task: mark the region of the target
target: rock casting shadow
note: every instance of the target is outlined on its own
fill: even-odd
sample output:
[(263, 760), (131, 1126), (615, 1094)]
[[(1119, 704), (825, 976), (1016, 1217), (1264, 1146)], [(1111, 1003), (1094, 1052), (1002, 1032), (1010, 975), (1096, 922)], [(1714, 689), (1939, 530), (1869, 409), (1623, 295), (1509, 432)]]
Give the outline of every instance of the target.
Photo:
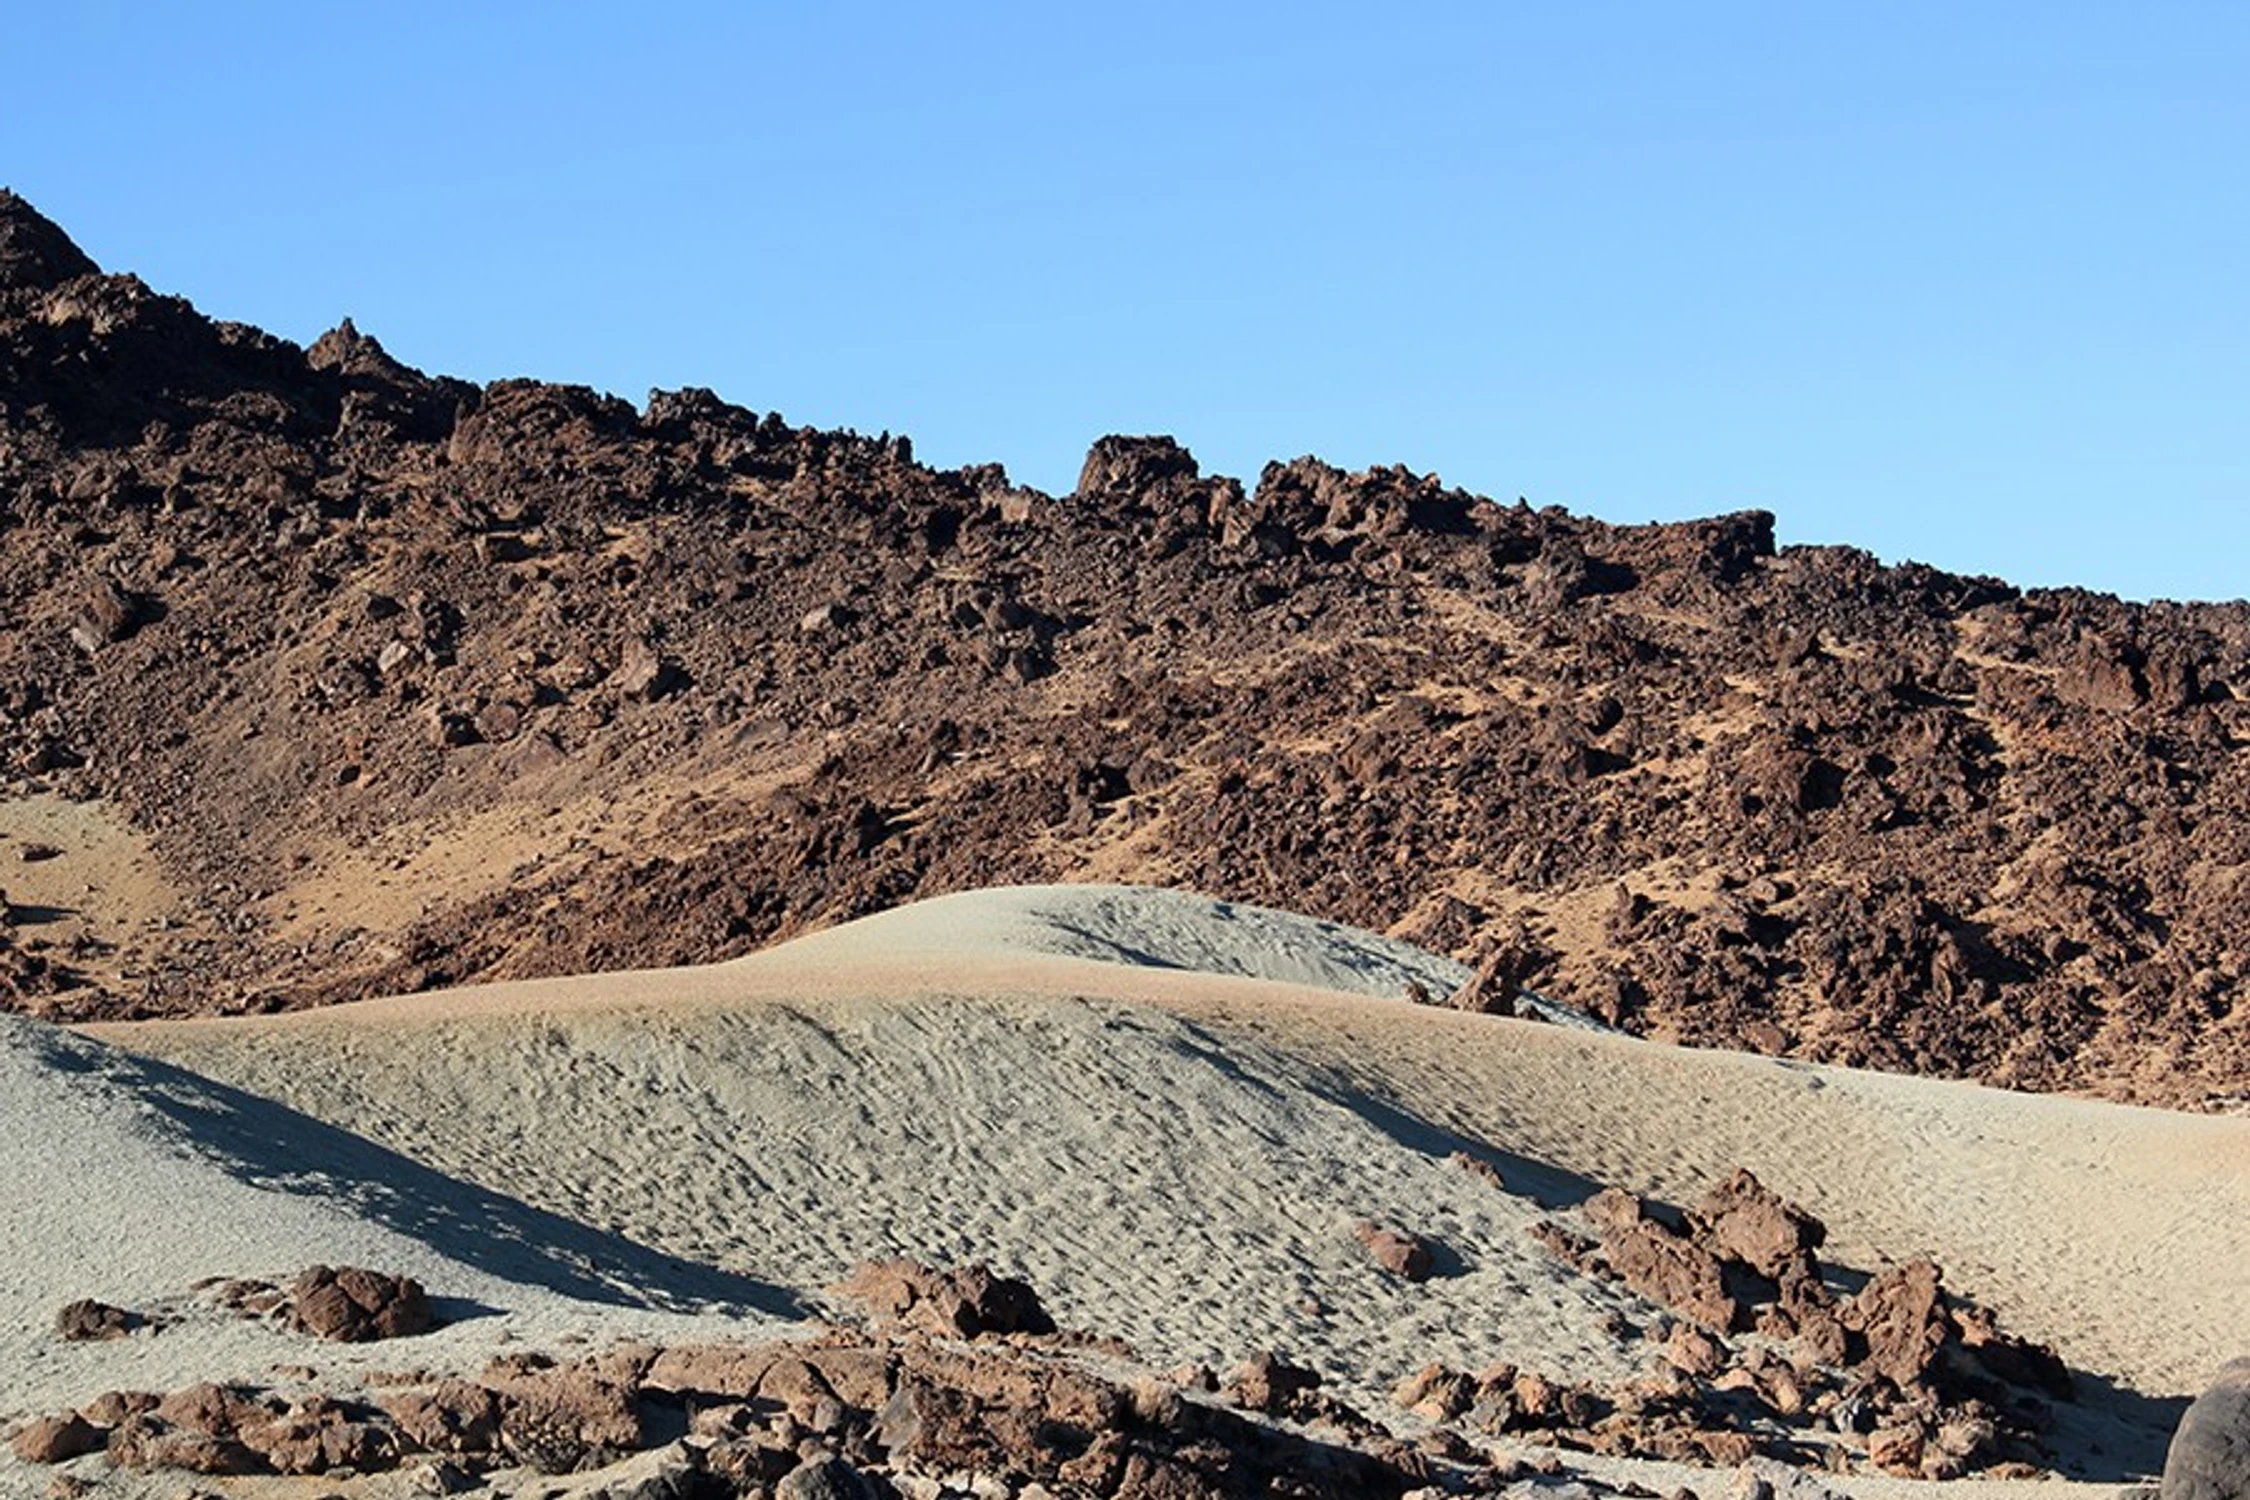
[[(177, 1123), (200, 1151), (238, 1179), (261, 1189), (335, 1201), (357, 1215), (494, 1276), (595, 1303), (681, 1313), (750, 1311), (783, 1318), (803, 1317), (802, 1303), (785, 1289), (656, 1250), (434, 1170), (403, 1155), (267, 1099), (155, 1060), (120, 1055), (113, 1068), (156, 1109)], [(462, 1311), (494, 1312), (463, 1300)]]

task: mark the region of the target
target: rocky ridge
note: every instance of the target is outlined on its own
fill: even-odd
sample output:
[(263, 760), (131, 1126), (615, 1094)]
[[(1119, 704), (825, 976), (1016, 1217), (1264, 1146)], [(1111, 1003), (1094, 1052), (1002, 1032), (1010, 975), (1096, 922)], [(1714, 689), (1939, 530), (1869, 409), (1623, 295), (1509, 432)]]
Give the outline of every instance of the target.
[[(977, 1266), (938, 1270), (903, 1260), (864, 1264), (838, 1291), (867, 1309), (864, 1324), (830, 1324), (789, 1340), (676, 1346), (624, 1345), (564, 1359), (532, 1350), (502, 1353), (471, 1378), (403, 1368), (353, 1390), (322, 1390), (307, 1369), (283, 1388), (201, 1382), (169, 1392), (109, 1390), (82, 1407), (26, 1419), (5, 1436), (22, 1464), (75, 1466), (67, 1477), (89, 1482), (108, 1469), (229, 1476), (412, 1473), (423, 1491), (605, 1495), (614, 1500), (788, 1496), (1122, 1496), (1535, 1496), (1570, 1485), (1582, 1496), (1651, 1493), (1588, 1479), (1547, 1445), (1729, 1468), (1775, 1462), (1793, 1490), (1820, 1493), (1803, 1471), (1874, 1469), (1927, 1477), (2035, 1475), (2032, 1435), (2003, 1428), (1932, 1362), (1938, 1346), (1900, 1366), (1895, 1345), (1875, 1340), (1880, 1374), (1853, 1393), (1843, 1421), (1791, 1429), (1784, 1415), (1839, 1408), (1776, 1394), (1818, 1387), (1818, 1372), (1769, 1359), (1735, 1363), (1709, 1335), (1674, 1334), (1668, 1379), (1606, 1393), (1501, 1365), (1472, 1376), (1434, 1364), (1399, 1390), (1407, 1435), (1327, 1394), (1318, 1374), (1266, 1351), (1222, 1377), (1205, 1367), (1151, 1372), (1115, 1342), (1056, 1329), (1030, 1287)], [(1737, 1228), (1786, 1208), (1750, 1181), (1716, 1190)], [(316, 1268), (297, 1283), (305, 1287), (380, 1273)], [(1880, 1280), (1854, 1298), (1900, 1322)], [(1698, 1238), (1728, 1242), (1727, 1220), (1698, 1215)], [(536, 1477), (584, 1474), (587, 1488), (569, 1490)], [(1928, 1437), (1899, 1414), (1908, 1403), (1934, 1426)], [(1785, 1256), (1791, 1268), (1811, 1266), (1801, 1248)]]
[(1635, 1032), (1680, 1041), (2176, 1106), (2233, 1108), (2249, 1046), (2234, 1001), (2250, 958), (2249, 609), (2018, 589), (1833, 547), (1779, 549), (1763, 513), (1638, 528), (1485, 500), (1398, 467), (1348, 473), (1309, 458), (1269, 465), (1253, 485), (1207, 474), (1169, 438), (1103, 438), (1070, 496), (1026, 491), (995, 466), (931, 470), (904, 439), (807, 430), (688, 389), (632, 405), (588, 390), (514, 379), (478, 387), (413, 371), (347, 322), (304, 349), (102, 271), (22, 199), (0, 194), (0, 801), (46, 796), (113, 811), (163, 871), (163, 890), (127, 901), (54, 842), (22, 870), (70, 896), (0, 903), (0, 1004), (60, 1019), (261, 1010), (505, 977), (708, 961), (904, 900), (982, 884), (1095, 878), (1179, 885), (1400, 934)]

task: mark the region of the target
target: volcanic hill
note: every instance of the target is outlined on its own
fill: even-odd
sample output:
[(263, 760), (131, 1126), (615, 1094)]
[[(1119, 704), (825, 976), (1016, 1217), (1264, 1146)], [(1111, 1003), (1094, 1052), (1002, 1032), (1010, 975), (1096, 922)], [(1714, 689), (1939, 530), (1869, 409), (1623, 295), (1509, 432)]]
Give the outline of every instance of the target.
[(708, 961), (926, 895), (1008, 882), (1107, 881), (1175, 885), (1409, 937), (1635, 1033), (1685, 1042), (2188, 1108), (2238, 1105), (2250, 1027), (2233, 1006), (2250, 958), (2250, 609), (2011, 588), (1837, 547), (1777, 547), (1765, 513), (1638, 528), (1493, 502), (1397, 467), (1350, 474), (1311, 458), (1267, 465), (1254, 487), (1207, 474), (1170, 438), (1103, 437), (1067, 497), (1015, 486), (998, 465), (933, 471), (901, 439), (799, 429), (696, 390), (653, 393), (642, 409), (586, 389), (514, 380), (478, 387), (413, 371), (346, 322), (304, 349), (100, 269), (20, 197), (0, 195), (0, 1006), (56, 1019), (107, 1019), (289, 1009), (457, 983)]

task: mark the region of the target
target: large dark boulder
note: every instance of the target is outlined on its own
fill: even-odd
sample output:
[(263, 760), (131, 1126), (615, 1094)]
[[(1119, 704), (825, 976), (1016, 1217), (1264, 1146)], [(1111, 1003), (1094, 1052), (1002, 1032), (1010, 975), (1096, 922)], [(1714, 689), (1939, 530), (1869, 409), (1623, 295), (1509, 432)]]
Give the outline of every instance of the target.
[(2162, 1476), (2159, 1500), (2239, 1500), (2250, 1495), (2250, 1356), (2233, 1360), (2223, 1367), (2211, 1387), (2188, 1408), (2175, 1433)]

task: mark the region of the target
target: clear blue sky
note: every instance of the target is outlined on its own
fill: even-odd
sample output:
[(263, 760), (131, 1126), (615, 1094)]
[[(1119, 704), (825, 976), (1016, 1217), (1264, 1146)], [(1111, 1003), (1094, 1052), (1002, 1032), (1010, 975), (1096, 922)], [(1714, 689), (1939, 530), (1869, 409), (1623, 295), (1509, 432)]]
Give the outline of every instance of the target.
[(1769, 507), (1786, 541), (1835, 541), (2027, 584), (2082, 584), (2140, 598), (2250, 594), (2250, 4), (1663, 4), (1287, 5), (699, 5), (689, 6), (6, 3), (0, 45), (14, 61), (0, 125), (0, 174), (108, 266), (303, 342), (348, 314), (411, 364), (481, 380), (526, 373), (625, 394), (695, 383), (798, 422), (910, 433), (929, 462), (1001, 461), (1023, 482), (1068, 490), (1088, 442), (1107, 431), (1176, 433), (1210, 469), (1253, 477), (1265, 459), (1311, 452), (1350, 466), (1399, 461), (1475, 490), (1627, 521)]

